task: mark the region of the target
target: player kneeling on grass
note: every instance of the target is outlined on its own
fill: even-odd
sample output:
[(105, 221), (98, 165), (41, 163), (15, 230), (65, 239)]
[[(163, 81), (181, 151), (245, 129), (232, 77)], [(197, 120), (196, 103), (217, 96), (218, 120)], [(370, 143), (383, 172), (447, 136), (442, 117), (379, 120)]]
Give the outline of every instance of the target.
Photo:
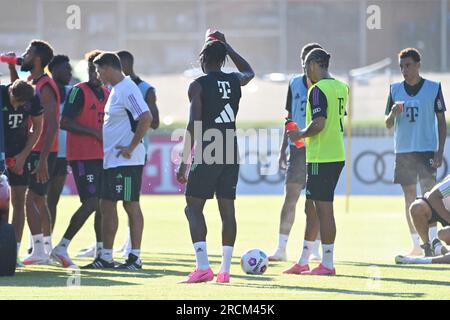
[[(432, 239), (429, 238), (429, 224), (436, 222), (440, 222), (445, 227), (450, 226), (450, 174), (443, 181), (439, 183), (428, 193), (422, 198), (417, 199), (410, 207), (410, 212), (414, 225), (420, 236), (424, 244), (422, 246), (425, 252), (425, 257), (419, 257), (397, 256), (395, 260), (397, 264), (422, 263), (450, 263), (450, 256), (446, 247), (442, 245), (440, 239), (450, 245), (450, 228), (445, 228), (439, 231), (438, 238)], [(444, 255), (442, 257), (432, 257)]]

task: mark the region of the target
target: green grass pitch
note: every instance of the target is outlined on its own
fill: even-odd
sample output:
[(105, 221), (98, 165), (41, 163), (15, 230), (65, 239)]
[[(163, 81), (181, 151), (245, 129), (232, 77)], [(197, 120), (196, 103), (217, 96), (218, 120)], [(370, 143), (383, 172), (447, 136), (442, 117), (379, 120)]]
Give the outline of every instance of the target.
[[(338, 230), (335, 250), (337, 277), (294, 276), (282, 275), (282, 271), (299, 257), (305, 220), (303, 212), (304, 196), (300, 199), (297, 209), (297, 216), (288, 245), (288, 257), (291, 262), (271, 263), (264, 276), (250, 276), (243, 273), (240, 267), (240, 256), (246, 249), (259, 248), (270, 254), (277, 244), (279, 213), (282, 202), (282, 196), (240, 196), (237, 201), (238, 233), (233, 260), (231, 284), (219, 285), (213, 282), (205, 284), (185, 285), (176, 284), (194, 269), (195, 261), (186, 219), (183, 211), (185, 199), (181, 196), (144, 196), (141, 201), (145, 217), (143, 248), (144, 269), (138, 272), (108, 271), (81, 271), (80, 286), (67, 286), (71, 275), (67, 270), (54, 266), (31, 266), (18, 270), (14, 277), (0, 279), (0, 299), (217, 299), (221, 300), (248, 299), (450, 299), (449, 265), (427, 265), (397, 266), (394, 262), (395, 255), (405, 253), (410, 249), (410, 242), (403, 210), (403, 200), (399, 197), (352, 197), (350, 213), (344, 212), (344, 197), (336, 197), (335, 212)], [(220, 240), (221, 228), (220, 219), (215, 201), (209, 201), (205, 210), (208, 227), (208, 249), (213, 270), (217, 271), (220, 265), (221, 244)], [(72, 214), (78, 206), (78, 197), (65, 196), (61, 199), (53, 242), (58, 242)], [(93, 220), (92, 216), (85, 226), (72, 242), (69, 251), (73, 257), (76, 251), (94, 243)], [(119, 231), (116, 238), (116, 247), (123, 242), (127, 222), (125, 214), (121, 208)], [(73, 259), (79, 265), (87, 264), (91, 259)], [(21, 251), (23, 257), (26, 244)]]

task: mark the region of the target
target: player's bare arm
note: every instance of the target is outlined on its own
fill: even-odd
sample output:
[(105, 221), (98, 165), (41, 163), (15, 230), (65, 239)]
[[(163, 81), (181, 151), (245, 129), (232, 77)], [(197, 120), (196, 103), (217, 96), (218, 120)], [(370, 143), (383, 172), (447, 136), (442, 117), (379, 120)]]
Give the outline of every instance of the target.
[(130, 159), (134, 150), (142, 140), (146, 133), (149, 128), (153, 118), (150, 112), (146, 111), (139, 116), (137, 127), (130, 145), (126, 146), (118, 146), (116, 147), (119, 151), (117, 156), (122, 156), (127, 159)]
[(444, 148), (447, 132), (447, 128), (446, 124), (445, 113), (443, 112), (440, 112), (436, 113), (438, 124), (438, 128), (439, 144), (437, 152), (435, 154), (433, 161), (433, 166), (434, 168), (438, 168), (442, 165)]
[(145, 100), (149, 108), (152, 115), (153, 119), (150, 126), (153, 130), (158, 128), (160, 124), (159, 113), (156, 102), (156, 94), (154, 89), (149, 89)]
[(426, 195), (426, 197), (432, 207), (441, 217), (450, 222), (450, 211), (447, 210), (444, 205), (443, 201), (443, 197), (439, 189), (437, 189), (432, 192)]
[(401, 113), (401, 106), (396, 104), (393, 104), (393, 105), (390, 112), (388, 116), (385, 117), (385, 121), (386, 127), (387, 129), (391, 129), (394, 125), (396, 116)]
[(57, 100), (55, 94), (50, 86), (51, 85), (45, 85), (41, 91), (41, 103), (44, 109), (43, 116), (47, 126), (47, 130), (44, 137), (44, 143), (43, 148), (40, 154), (39, 162), (36, 168), (31, 174), (36, 174), (37, 181), (40, 183), (44, 183), (49, 180), (49, 176), (48, 167), (47, 161), (50, 150), (56, 137), (57, 132), (58, 128), (58, 124), (56, 115), (57, 105)]
[(187, 182), (186, 172), (187, 164), (189, 163), (192, 149), (193, 148), (195, 139), (194, 134), (194, 127), (195, 121), (201, 121), (202, 106), (202, 102), (201, 98), (202, 90), (201, 86), (198, 82), (194, 81), (189, 85), (188, 94), (190, 102), (190, 111), (189, 122), (188, 122), (184, 139), (182, 158), (179, 168), (177, 172), (177, 181), (183, 184)]
[[(287, 164), (287, 159), (286, 150), (288, 146), (288, 137), (286, 128), (284, 128), (283, 131), (283, 138), (280, 150), (279, 161), (279, 165), (280, 169), (282, 169), (286, 168)], [(288, 112), (288, 114), (287, 118), (290, 119), (292, 118), (292, 113), (290, 112)]]
[(20, 153), (15, 156), (15, 165), (11, 169), (15, 174), (22, 175), (25, 162), (31, 152), (33, 147), (37, 141), (42, 131), (43, 115), (38, 116), (34, 116), (30, 119), (32, 119), (32, 127), (33, 129), (28, 135), (25, 147)]
[(74, 133), (81, 134), (90, 135), (95, 137), (100, 141), (102, 141), (102, 131), (89, 127), (83, 125), (78, 123), (77, 121), (69, 117), (65, 116), (63, 116), (61, 120), (60, 127), (63, 130), (69, 131)]

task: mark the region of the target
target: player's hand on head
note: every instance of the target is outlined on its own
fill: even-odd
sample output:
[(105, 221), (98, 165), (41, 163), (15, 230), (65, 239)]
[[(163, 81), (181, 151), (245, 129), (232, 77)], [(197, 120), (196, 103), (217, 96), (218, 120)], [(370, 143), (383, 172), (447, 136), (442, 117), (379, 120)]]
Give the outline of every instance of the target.
[(214, 33), (210, 34), (210, 36), (224, 43), (226, 43), (225, 35), (219, 31), (217, 29)]
[(116, 157), (120, 157), (121, 156), (126, 159), (131, 159), (132, 153), (132, 151), (130, 147), (126, 146), (116, 146), (116, 150), (118, 150)]

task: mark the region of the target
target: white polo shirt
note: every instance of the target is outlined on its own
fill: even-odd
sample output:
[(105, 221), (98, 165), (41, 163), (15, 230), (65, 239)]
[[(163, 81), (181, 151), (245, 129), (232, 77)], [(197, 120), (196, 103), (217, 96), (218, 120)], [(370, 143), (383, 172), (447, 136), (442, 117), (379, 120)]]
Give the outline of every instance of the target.
[(430, 192), (430, 193), (436, 190), (437, 189), (439, 190), (443, 197), (443, 203), (446, 209), (450, 211), (450, 175), (447, 175), (442, 182), (438, 183)]
[(149, 111), (148, 105), (145, 102), (137, 85), (128, 76), (112, 87), (109, 97), (105, 106), (105, 114), (103, 126), (103, 145), (104, 153), (103, 168), (106, 169), (124, 166), (129, 166), (144, 165), (145, 159), (145, 149), (142, 141), (134, 150), (130, 159), (126, 159), (122, 156), (117, 156), (118, 153), (117, 146), (128, 146), (132, 141), (139, 117), (144, 113)]

